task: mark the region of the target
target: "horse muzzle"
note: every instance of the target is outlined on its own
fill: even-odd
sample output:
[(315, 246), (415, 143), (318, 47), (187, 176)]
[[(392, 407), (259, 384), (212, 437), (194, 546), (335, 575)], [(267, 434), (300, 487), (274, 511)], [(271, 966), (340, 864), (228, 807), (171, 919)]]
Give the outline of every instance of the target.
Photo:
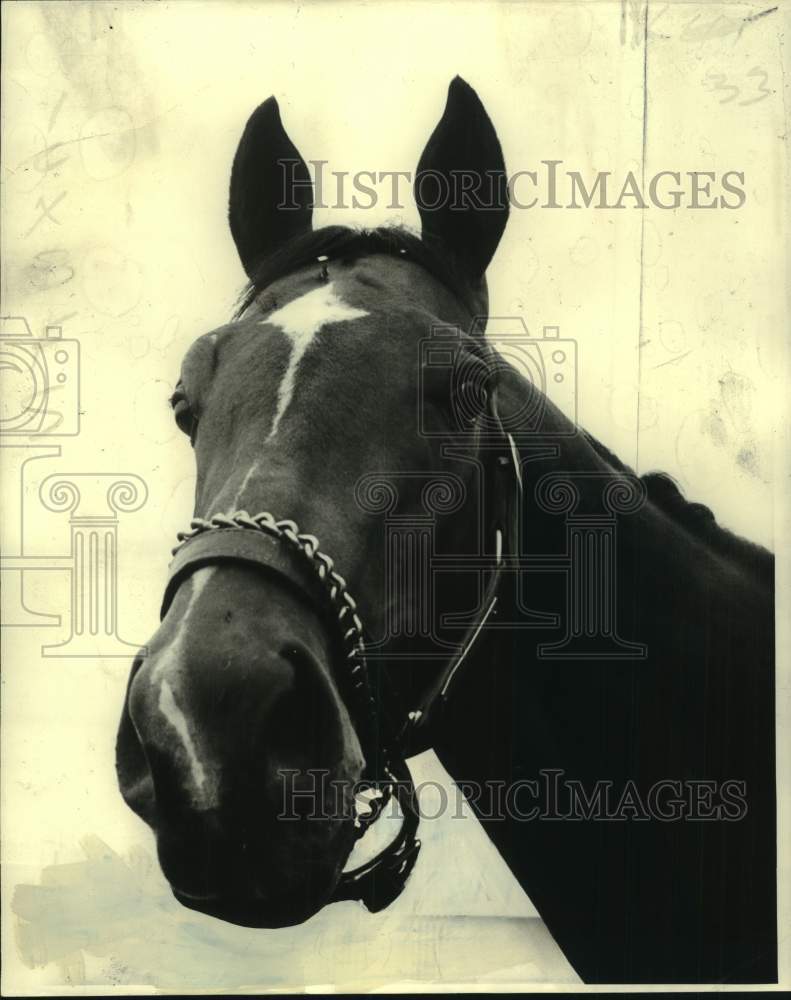
[(282, 830), (260, 831), (257, 837), (226, 833), (216, 827), (212, 819), (199, 818), (187, 836), (182, 830), (162, 829), (156, 833), (160, 865), (176, 899), (186, 907), (243, 926), (273, 928), (298, 924), (309, 918), (329, 901), (339, 877), (340, 860), (348, 855), (354, 837), (341, 827), (320, 844), (304, 844), (300, 835), (290, 836)]
[[(156, 837), (160, 866), (178, 901), (191, 908), (249, 926), (284, 926), (304, 920), (328, 901), (355, 841), (354, 787), (365, 762), (332, 683), (322, 624), (299, 599), (260, 574), (240, 566), (208, 567), (179, 592), (159, 630), (133, 666), (117, 740), (117, 765), (120, 787), (128, 805), (150, 825)], [(334, 787), (311, 778), (324, 772), (349, 793), (339, 796)], [(296, 789), (297, 809), (289, 810), (286, 795)]]

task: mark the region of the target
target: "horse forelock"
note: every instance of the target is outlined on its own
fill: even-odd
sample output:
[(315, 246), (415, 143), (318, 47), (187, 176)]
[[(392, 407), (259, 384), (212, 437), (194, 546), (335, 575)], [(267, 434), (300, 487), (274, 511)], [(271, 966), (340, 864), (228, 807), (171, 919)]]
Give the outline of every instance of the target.
[(361, 258), (378, 254), (407, 258), (420, 266), (444, 286), (473, 313), (475, 309), (475, 291), (455, 264), (451, 254), (442, 252), (440, 246), (429, 246), (417, 235), (404, 227), (390, 226), (367, 229), (342, 226), (329, 226), (293, 237), (274, 253), (261, 260), (255, 268), (251, 279), (242, 291), (235, 315), (235, 319), (241, 318), (263, 291), (275, 282), (316, 261), (319, 256), (326, 256), (332, 261), (350, 263)]

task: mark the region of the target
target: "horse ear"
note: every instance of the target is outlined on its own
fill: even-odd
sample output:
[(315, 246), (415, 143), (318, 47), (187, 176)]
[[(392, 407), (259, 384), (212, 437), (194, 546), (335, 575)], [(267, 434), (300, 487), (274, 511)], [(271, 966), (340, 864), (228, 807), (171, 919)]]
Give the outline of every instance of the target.
[(416, 173), (414, 191), (422, 222), (423, 241), (429, 244), (440, 242), (445, 252), (452, 254), (463, 271), (473, 283), (480, 281), (497, 247), (506, 225), (509, 209), (505, 165), (500, 144), (493, 126), (476, 92), (460, 77), (456, 75), (449, 87), (446, 107), (420, 158)]
[(235, 156), (231, 174), (229, 208), (230, 229), (247, 276), (252, 276), (257, 263), (290, 239), (311, 229), (313, 194), (308, 168), (283, 127), (277, 102), (273, 96), (256, 109), (247, 123)]

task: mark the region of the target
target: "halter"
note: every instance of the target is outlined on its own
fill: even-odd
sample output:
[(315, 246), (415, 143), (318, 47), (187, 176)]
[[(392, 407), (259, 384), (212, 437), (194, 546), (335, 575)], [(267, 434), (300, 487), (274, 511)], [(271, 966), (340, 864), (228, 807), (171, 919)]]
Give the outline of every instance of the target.
[(498, 442), (491, 459), (492, 481), (487, 484), (504, 505), (494, 527), (496, 560), (485, 594), (481, 619), (469, 627), (460, 646), (417, 705), (399, 724), (386, 714), (389, 700), (383, 672), (378, 670), (374, 686), (366, 656), (365, 629), (347, 584), (314, 535), (302, 533), (292, 520), (278, 520), (268, 511), (251, 516), (245, 511), (192, 520), (189, 531), (178, 533), (179, 544), (174, 548), (160, 616), (164, 618), (180, 585), (199, 568), (220, 563), (244, 564), (275, 575), (323, 616), (338, 649), (337, 682), (367, 761), (361, 785), (380, 790), (380, 798), (371, 801), (369, 814), (356, 818), (357, 839), (362, 837), (394, 795), (404, 816), (398, 836), (367, 863), (342, 873), (329, 902), (360, 900), (371, 913), (384, 909), (401, 893), (420, 850), (417, 795), (403, 753), (410, 732), (426, 726), (436, 707), (445, 703), (460, 668), (468, 658), (498, 602), (505, 556), (513, 549), (522, 495), (521, 464), (513, 437), (502, 428), (494, 391), (488, 399), (488, 414), (497, 430)]

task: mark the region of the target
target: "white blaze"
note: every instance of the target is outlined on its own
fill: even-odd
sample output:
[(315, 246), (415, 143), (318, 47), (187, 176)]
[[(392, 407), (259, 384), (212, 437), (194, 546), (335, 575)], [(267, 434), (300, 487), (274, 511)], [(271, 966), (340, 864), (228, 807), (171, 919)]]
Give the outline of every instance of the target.
[(238, 505), (249, 483), (253, 476), (258, 470), (261, 462), (257, 459), (248, 470), (236, 493), (233, 501), (230, 506), (226, 511), (227, 516), (233, 515), (238, 509)]
[(278, 309), (260, 322), (277, 326), (290, 338), (292, 345), (288, 365), (278, 390), (276, 411), (268, 440), (276, 434), (280, 421), (292, 398), (299, 364), (319, 330), (326, 324), (357, 319), (368, 315), (367, 311), (350, 306), (338, 296), (331, 282), (321, 286)]
[(200, 759), (186, 718), (177, 704), (170, 684), (161, 675), (167, 666), (171, 665), (176, 672), (185, 666), (181, 663), (186, 628), (197, 601), (214, 572), (214, 567), (205, 567), (196, 571), (190, 578), (188, 582), (192, 589), (187, 606), (178, 624), (173, 642), (152, 667), (151, 676), (151, 683), (159, 688), (158, 708), (176, 734), (184, 749), (197, 790), (201, 793), (206, 780), (206, 771)]
[(191, 736), (186, 718), (176, 702), (171, 688), (167, 680), (162, 680), (158, 705), (160, 710), (170, 724), (174, 728), (184, 747), (194, 781), (198, 790), (202, 790), (206, 777), (205, 770), (199, 758)]

